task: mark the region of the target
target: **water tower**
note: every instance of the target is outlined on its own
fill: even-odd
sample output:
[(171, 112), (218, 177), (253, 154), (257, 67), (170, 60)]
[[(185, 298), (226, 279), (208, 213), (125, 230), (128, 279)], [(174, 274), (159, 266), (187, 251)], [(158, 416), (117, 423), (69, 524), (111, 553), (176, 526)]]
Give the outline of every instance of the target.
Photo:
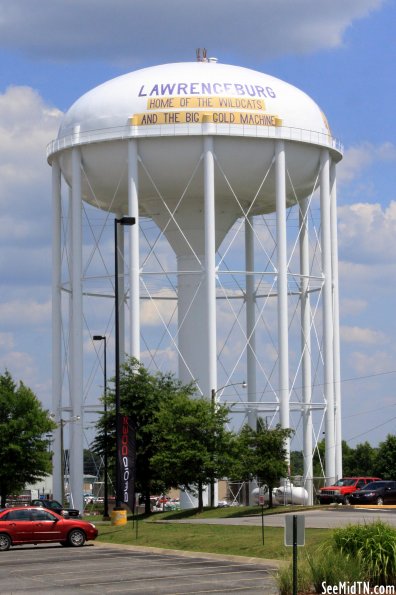
[[(123, 255), (124, 237), (119, 247), (122, 327), (128, 340), (121, 336), (122, 349), (141, 360), (143, 335), (142, 308), (164, 297), (165, 282), (150, 295), (149, 274), (141, 257), (145, 222), (150, 221), (160, 232), (149, 253), (153, 255), (166, 240), (174, 264), (160, 267), (171, 288), (166, 295), (176, 303), (172, 344), (178, 361), (177, 374), (183, 382), (196, 381), (199, 394), (222, 396), (219, 387), (240, 385), (231, 372), (243, 368), (247, 383), (246, 394), (233, 407), (253, 425), (258, 415), (269, 414), (284, 427), (291, 427), (291, 412), (297, 412), (301, 420), (305, 483), (312, 496), (312, 443), (325, 430), (326, 447), (325, 466), (328, 483), (342, 474), (341, 448), (337, 239), (336, 224), (336, 164), (342, 157), (340, 145), (333, 139), (324, 114), (309, 96), (284, 81), (256, 71), (204, 59), (193, 63), (168, 64), (142, 69), (111, 80), (80, 97), (64, 116), (58, 136), (47, 149), (53, 175), (53, 408), (59, 420), (66, 413), (71, 416), (70, 477), (75, 506), (82, 507), (84, 354), (84, 301), (91, 292), (85, 272), (82, 212), (88, 204), (110, 216), (135, 216), (137, 224), (124, 230), (130, 250)], [(239, 312), (239, 339), (226, 349), (230, 358), (238, 352), (230, 373), (219, 367), (219, 335), (227, 336), (225, 305)], [(55, 442), (54, 476), (60, 477), (59, 436)], [(226, 255), (234, 249), (234, 267), (222, 268)], [(319, 411), (324, 424), (314, 431), (311, 419)], [(61, 211), (62, 194), (66, 192), (67, 210)], [(264, 342), (260, 333), (263, 326), (271, 339)], [(65, 368), (69, 372), (67, 392), (63, 382)], [(225, 273), (235, 286), (221, 282)], [(55, 496), (60, 493), (59, 479), (54, 488)], [(68, 256), (64, 266), (63, 244)], [(106, 267), (108, 279), (115, 274)]]

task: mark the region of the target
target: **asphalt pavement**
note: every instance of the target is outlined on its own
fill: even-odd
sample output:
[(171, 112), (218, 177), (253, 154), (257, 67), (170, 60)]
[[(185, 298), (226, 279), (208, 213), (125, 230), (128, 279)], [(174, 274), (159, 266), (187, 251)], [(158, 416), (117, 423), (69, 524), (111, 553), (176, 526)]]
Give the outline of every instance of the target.
[[(96, 542), (80, 548), (65, 548), (56, 544), (33, 546), (18, 546), (0, 554), (0, 595), (52, 595), (56, 593), (71, 595), (81, 594), (178, 595), (195, 595), (214, 592), (218, 595), (235, 595), (248, 593), (252, 595), (274, 595), (278, 593), (274, 576), (278, 565), (277, 561), (240, 557), (176, 551), (138, 546), (113, 545)], [(286, 515), (304, 515), (306, 528), (332, 528), (358, 523), (371, 522), (379, 519), (396, 527), (396, 509), (357, 509), (344, 506), (324, 509), (307, 510), (295, 513), (281, 513), (265, 516), (265, 526), (284, 527)], [(190, 519), (177, 522), (191, 524), (195, 523), (261, 526), (261, 515), (257, 516), (216, 519)]]
[(191, 595), (215, 593), (219, 595), (236, 595), (248, 593), (252, 595), (276, 595), (278, 591), (274, 577), (276, 562), (232, 556), (213, 556), (208, 554), (173, 552), (152, 548), (94, 543), (80, 548), (66, 548), (56, 545), (25, 546), (15, 547), (0, 554), (0, 595), (51, 595), (55, 594), (74, 595), (78, 594), (159, 595)]

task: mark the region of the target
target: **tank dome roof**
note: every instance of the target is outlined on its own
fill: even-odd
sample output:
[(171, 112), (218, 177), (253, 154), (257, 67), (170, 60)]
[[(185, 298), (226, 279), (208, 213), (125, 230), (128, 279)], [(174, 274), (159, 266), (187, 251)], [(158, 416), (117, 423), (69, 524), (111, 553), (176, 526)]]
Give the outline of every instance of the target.
[(275, 77), (243, 67), (211, 62), (191, 62), (160, 65), (137, 70), (110, 80), (81, 96), (70, 108), (64, 116), (57, 139), (79, 132), (84, 133), (126, 126), (134, 115), (138, 115), (138, 125), (151, 124), (200, 123), (204, 113), (222, 113), (220, 123), (231, 124), (278, 125), (330, 135), (327, 120), (316, 103), (303, 91)]

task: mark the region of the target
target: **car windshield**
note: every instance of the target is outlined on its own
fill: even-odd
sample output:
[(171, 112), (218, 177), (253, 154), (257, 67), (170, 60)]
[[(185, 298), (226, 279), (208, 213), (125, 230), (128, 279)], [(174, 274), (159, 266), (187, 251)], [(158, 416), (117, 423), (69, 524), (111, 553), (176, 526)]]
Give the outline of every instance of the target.
[(62, 508), (61, 504), (59, 502), (55, 501), (49, 501), (48, 504), (49, 508), (56, 509)]
[(345, 478), (338, 480), (334, 485), (334, 486), (341, 487), (348, 486), (352, 486), (355, 484), (356, 480), (354, 479), (346, 479)]

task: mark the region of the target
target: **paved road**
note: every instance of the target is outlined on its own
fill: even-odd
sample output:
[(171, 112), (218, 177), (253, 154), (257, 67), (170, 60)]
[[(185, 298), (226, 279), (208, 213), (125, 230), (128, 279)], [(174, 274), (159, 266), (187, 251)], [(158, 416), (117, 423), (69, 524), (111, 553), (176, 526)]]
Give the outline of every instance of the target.
[[(289, 516), (295, 514), (305, 516), (305, 528), (332, 528), (344, 526), (348, 524), (361, 524), (378, 520), (382, 521), (396, 527), (396, 509), (387, 510), (375, 508), (371, 509), (357, 509), (345, 506), (328, 509), (317, 509), (310, 511), (304, 511), (292, 513), (282, 513), (264, 516), (264, 522), (265, 526), (278, 527), (284, 527), (285, 521), (285, 516)], [(256, 526), (261, 525), (261, 515), (247, 517), (207, 519), (195, 519), (176, 521), (186, 523), (195, 523)]]
[(207, 555), (186, 555), (149, 551), (128, 546), (108, 546), (104, 544), (95, 544), (77, 548), (65, 548), (56, 545), (29, 547), (31, 546), (16, 547), (0, 554), (0, 591), (2, 595), (18, 595), (22, 594), (37, 595), (60, 593), (68, 595), (83, 594), (179, 595), (212, 593), (227, 595), (249, 594), (256, 595), (274, 595), (278, 593), (273, 576), (274, 565), (258, 561), (251, 562), (237, 558), (229, 559)]

